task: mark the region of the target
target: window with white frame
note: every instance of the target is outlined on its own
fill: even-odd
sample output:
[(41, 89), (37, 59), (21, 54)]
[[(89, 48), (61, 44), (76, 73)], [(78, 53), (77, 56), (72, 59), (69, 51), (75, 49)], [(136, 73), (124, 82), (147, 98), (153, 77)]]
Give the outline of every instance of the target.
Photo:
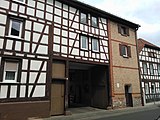
[(99, 52), (99, 43), (98, 39), (94, 38), (92, 38), (92, 51), (97, 52)]
[(149, 88), (148, 83), (145, 83), (145, 93), (148, 94), (149, 94)]
[(81, 49), (88, 50), (88, 37), (83, 35), (80, 36)]
[(142, 74), (147, 74), (148, 73), (147, 70), (148, 72), (147, 67), (147, 63), (143, 63), (143, 71), (144, 73)]
[(127, 45), (119, 44), (120, 54), (120, 56), (124, 56), (122, 57), (127, 58), (131, 57), (131, 47)]
[(9, 32), (9, 36), (12, 36), (21, 38), (22, 33), (22, 29), (23, 21), (18, 19), (11, 18), (10, 21)]
[(150, 74), (153, 75), (154, 74), (154, 70), (153, 65), (152, 63), (149, 64), (150, 68)]
[(97, 17), (93, 17), (92, 15), (91, 20), (91, 25), (94, 27), (98, 27), (98, 21)]
[(3, 78), (3, 82), (7, 82), (12, 83), (17, 82), (18, 67), (18, 62), (14, 62), (6, 61), (4, 65), (4, 72), (3, 76), (4, 74)]
[(80, 23), (87, 24), (87, 14), (83, 13), (81, 13), (80, 16)]

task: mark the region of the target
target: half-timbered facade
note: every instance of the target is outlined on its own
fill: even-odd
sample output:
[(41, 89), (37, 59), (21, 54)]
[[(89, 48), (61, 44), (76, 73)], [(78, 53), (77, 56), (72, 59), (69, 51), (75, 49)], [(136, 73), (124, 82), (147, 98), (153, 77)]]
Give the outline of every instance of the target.
[(144, 104), (158, 102), (156, 101), (160, 101), (160, 48), (157, 46), (150, 43), (145, 40), (141, 39), (138, 40), (139, 50), (139, 57), (140, 65), (141, 81), (141, 85), (143, 93)]
[[(113, 75), (112, 55), (113, 47), (110, 42), (114, 33), (114, 29), (111, 33), (111, 26), (112, 20), (115, 25), (122, 25), (130, 27), (135, 41), (136, 35), (136, 31), (139, 26), (138, 25), (83, 3), (73, 0), (67, 1), (69, 0), (1, 0), (0, 9), (0, 119), (9, 120), (15, 118), (18, 120), (27, 119), (27, 117), (45, 117), (51, 115), (67, 114), (68, 110), (67, 107), (87, 106), (91, 106), (105, 109), (113, 104), (112, 94), (113, 86)], [(134, 46), (134, 52), (133, 56), (135, 57), (132, 62), (136, 61), (135, 46), (136, 42), (128, 44)], [(123, 52), (124, 57), (131, 56), (130, 52)], [(124, 28), (123, 34), (130, 34)], [(124, 47), (123, 50), (130, 50), (130, 47)], [(135, 89), (136, 84), (131, 86)], [(116, 66), (122, 66), (117, 63)], [(138, 76), (136, 76), (136, 81), (138, 80)]]

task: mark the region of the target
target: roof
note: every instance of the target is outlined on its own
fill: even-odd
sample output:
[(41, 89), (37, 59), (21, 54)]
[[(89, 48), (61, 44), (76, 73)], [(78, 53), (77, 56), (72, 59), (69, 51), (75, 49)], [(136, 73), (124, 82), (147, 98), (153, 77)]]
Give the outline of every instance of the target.
[(119, 17), (107, 12), (92, 6), (84, 3), (77, 0), (58, 0), (64, 3), (72, 6), (76, 8), (79, 8), (81, 10), (93, 13), (96, 15), (98, 15), (102, 17), (106, 18), (119, 23), (122, 24), (126, 25), (137, 30), (140, 26), (140, 25), (127, 20), (120, 17)]
[(153, 49), (157, 49), (160, 50), (160, 47), (157, 46), (141, 38), (139, 38), (138, 41), (138, 52), (140, 53), (144, 47), (148, 47)]

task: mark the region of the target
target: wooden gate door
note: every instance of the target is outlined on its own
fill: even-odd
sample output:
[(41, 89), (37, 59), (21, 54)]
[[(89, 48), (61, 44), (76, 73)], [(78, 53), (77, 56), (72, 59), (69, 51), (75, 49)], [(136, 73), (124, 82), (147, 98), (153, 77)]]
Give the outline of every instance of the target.
[(51, 115), (57, 115), (64, 114), (64, 82), (62, 81), (56, 81), (58, 80), (54, 81), (51, 87)]
[(126, 106), (129, 107), (133, 107), (132, 94), (130, 91), (131, 87), (132, 86), (126, 85), (125, 86), (125, 92), (126, 102)]

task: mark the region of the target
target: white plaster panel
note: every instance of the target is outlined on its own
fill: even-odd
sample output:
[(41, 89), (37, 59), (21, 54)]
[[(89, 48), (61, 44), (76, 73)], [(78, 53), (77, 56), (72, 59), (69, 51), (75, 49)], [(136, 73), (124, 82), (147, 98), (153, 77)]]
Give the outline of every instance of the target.
[(48, 13), (46, 13), (46, 19), (50, 21), (54, 20), (53, 19), (53, 18), (52, 14)]
[(10, 94), (10, 98), (16, 98), (17, 92), (17, 86), (11, 86)]
[(72, 55), (79, 55), (79, 49), (73, 48), (72, 53)]
[(24, 59), (23, 58), (22, 66), (22, 70), (27, 70), (28, 66), (28, 60)]
[(34, 42), (38, 42), (40, 37), (40, 34), (38, 33), (33, 33), (33, 40)]
[(30, 47), (30, 43), (24, 43), (24, 52), (29, 52)]
[(79, 47), (79, 41), (76, 41), (74, 47)]
[(67, 54), (67, 47), (66, 46), (62, 46), (62, 51), (60, 52)]
[(20, 51), (21, 51), (21, 42), (17, 41), (16, 40), (15, 49), (15, 50)]
[(25, 13), (25, 7), (21, 5), (20, 4), (19, 11), (21, 13)]
[(26, 87), (27, 86), (20, 86), (20, 96), (21, 98), (25, 97)]
[(64, 19), (63, 20), (63, 25), (68, 26), (68, 20)]
[(69, 46), (73, 46), (74, 40), (71, 40), (70, 38), (69, 42)]
[(4, 86), (2, 85), (0, 89), (0, 98), (7, 98), (7, 94), (8, 86)]
[(43, 10), (44, 10), (44, 4), (40, 2), (37, 2), (37, 8)]
[(60, 45), (60, 37), (58, 36), (54, 36), (54, 43), (59, 43)]
[(106, 59), (105, 53), (104, 55), (102, 52), (101, 57), (101, 59)]
[(21, 77), (21, 83), (26, 83), (27, 76), (27, 72), (22, 72)]
[(32, 44), (32, 51), (33, 53), (37, 45), (36, 44)]
[(72, 27), (76, 29), (79, 29), (79, 24), (75, 22), (73, 22)]
[(41, 43), (46, 44), (48, 44), (48, 36), (47, 35), (43, 35), (41, 41)]
[(69, 7), (69, 11), (72, 13), (75, 13), (76, 11), (76, 9), (72, 7)]
[(35, 10), (32, 8), (27, 7), (27, 14), (33, 16), (34, 16), (35, 12), (34, 14)]
[(68, 39), (66, 38), (62, 38), (62, 43), (63, 45), (67, 45)]
[(68, 31), (64, 30), (62, 30), (62, 36), (64, 37), (68, 37)]
[(44, 25), (39, 23), (34, 22), (34, 25), (33, 30), (41, 33), (43, 29)]
[(2, 14), (0, 14), (0, 24), (6, 24), (7, 16)]
[(0, 39), (0, 49), (4, 48), (3, 47), (4, 39)]
[(17, 11), (18, 5), (14, 3), (12, 3), (12, 5), (11, 10), (16, 11)]
[(74, 20), (74, 21), (79, 22), (79, 17), (77, 15)]
[(47, 25), (46, 24), (44, 33), (48, 34), (49, 32), (49, 26)]
[(25, 27), (27, 30), (31, 30), (31, 23), (33, 22), (26, 20), (26, 24)]
[(39, 85), (38, 87), (38, 84), (35, 88), (33, 95), (33, 97), (45, 97), (45, 85), (41, 86), (43, 85)]
[(60, 45), (54, 44), (53, 47), (53, 51), (58, 52), (60, 52)]
[(46, 83), (46, 73), (41, 73), (38, 80), (38, 83)]
[(5, 34), (5, 27), (1, 26), (0, 27), (0, 36), (4, 36)]
[(63, 17), (68, 19), (68, 12), (64, 11), (63, 12)]
[(46, 11), (52, 13), (53, 13), (53, 7), (49, 5), (46, 5)]
[(59, 16), (63, 15), (62, 14), (62, 11), (59, 9), (55, 8), (55, 14)]
[(30, 72), (29, 81), (29, 83), (34, 83), (36, 79), (38, 73), (36, 72)]
[(74, 16), (75, 15), (70, 13), (69, 15), (69, 19), (72, 20), (73, 20)]
[(61, 17), (55, 16), (54, 17), (54, 22), (61, 24)]
[(30, 85), (28, 91), (28, 96), (29, 98), (33, 87), (33, 85)]
[(36, 10), (36, 16), (40, 18), (44, 18), (44, 12), (39, 10)]
[(63, 5), (63, 9), (67, 11), (68, 11), (68, 5), (64, 4)]
[(55, 6), (59, 8), (62, 8), (62, 3), (61, 3), (57, 1), (55, 1)]
[(3, 0), (1, 0), (0, 8), (9, 9), (9, 1)]
[(48, 47), (43, 45), (39, 45), (38, 50), (37, 48), (37, 53), (42, 54), (48, 54)]
[(25, 31), (25, 39), (26, 41), (30, 41), (31, 37), (30, 39), (31, 32), (27, 31)]
[(42, 71), (47, 71), (47, 62), (44, 62), (44, 67), (43, 65)]
[(69, 37), (75, 39), (77, 34), (72, 32), (69, 32)]
[(28, 5), (34, 8), (35, 8), (35, 1), (33, 0), (28, 0)]
[(6, 49), (11, 50), (12, 49), (13, 41), (14, 40), (7, 40)]
[(60, 35), (60, 29), (56, 28), (54, 28), (54, 34)]
[(32, 60), (31, 63), (30, 69), (33, 70), (38, 70), (39, 72), (40, 68), (40, 67), (42, 63), (42, 61), (38, 61)]

